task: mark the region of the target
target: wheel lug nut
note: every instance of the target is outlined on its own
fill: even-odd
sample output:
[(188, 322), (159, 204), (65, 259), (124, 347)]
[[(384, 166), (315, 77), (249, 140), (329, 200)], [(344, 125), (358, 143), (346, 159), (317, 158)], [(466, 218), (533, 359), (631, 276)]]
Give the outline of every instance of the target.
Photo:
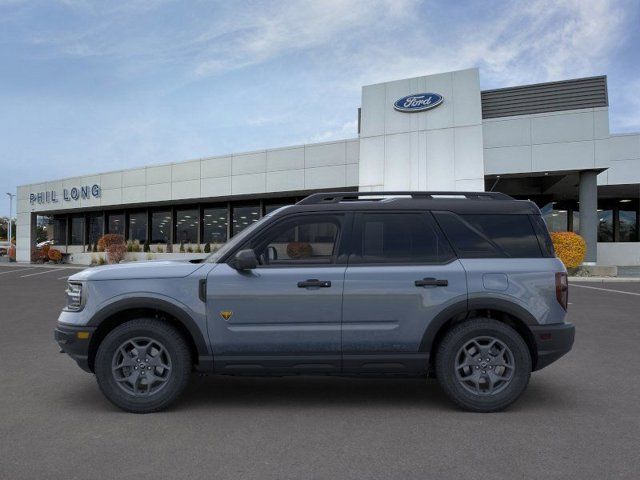
[[(486, 371), (483, 370), (482, 373), (485, 374), (486, 374)], [(143, 371), (143, 373), (144, 373), (144, 372)]]

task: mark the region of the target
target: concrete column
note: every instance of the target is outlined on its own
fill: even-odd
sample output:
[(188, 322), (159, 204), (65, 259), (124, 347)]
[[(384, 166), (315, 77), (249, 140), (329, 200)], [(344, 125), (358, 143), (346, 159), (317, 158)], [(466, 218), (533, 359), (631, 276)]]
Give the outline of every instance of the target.
[(593, 171), (580, 171), (579, 192), (579, 206), (580, 234), (585, 240), (587, 246), (587, 250), (584, 262), (586, 264), (595, 264), (597, 257), (597, 237), (598, 229), (597, 200), (597, 172)]

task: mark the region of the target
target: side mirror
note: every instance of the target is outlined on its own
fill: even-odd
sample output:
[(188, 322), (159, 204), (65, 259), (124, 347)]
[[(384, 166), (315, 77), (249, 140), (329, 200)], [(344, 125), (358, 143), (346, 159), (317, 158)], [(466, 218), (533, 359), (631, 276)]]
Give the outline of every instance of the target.
[(249, 270), (254, 269), (258, 266), (258, 262), (255, 253), (252, 249), (245, 249), (237, 252), (232, 263), (233, 268), (240, 271), (245, 270)]

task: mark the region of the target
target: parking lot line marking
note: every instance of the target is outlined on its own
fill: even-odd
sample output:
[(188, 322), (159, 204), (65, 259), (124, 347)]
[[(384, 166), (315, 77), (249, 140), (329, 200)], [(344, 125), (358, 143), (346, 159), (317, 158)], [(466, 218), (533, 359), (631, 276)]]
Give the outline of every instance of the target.
[(54, 269), (52, 270), (48, 270), (41, 272), (33, 273), (21, 276), (20, 278), (30, 277), (31, 276), (39, 275), (47, 273), (55, 272), (60, 270), (62, 269)]
[(9, 267), (13, 269), (12, 270), (1, 272), (0, 271), (0, 275), (9, 273), (13, 273), (22, 271), (29, 270), (33, 269), (34, 267), (25, 268), (19, 269), (14, 269), (14, 267)]
[(623, 291), (619, 290), (602, 288), (598, 287), (594, 287), (582, 285), (571, 284), (570, 286), (581, 288), (585, 288), (589, 289), (598, 290), (623, 294), (631, 295), (636, 296), (640, 296), (640, 293), (634, 292)]

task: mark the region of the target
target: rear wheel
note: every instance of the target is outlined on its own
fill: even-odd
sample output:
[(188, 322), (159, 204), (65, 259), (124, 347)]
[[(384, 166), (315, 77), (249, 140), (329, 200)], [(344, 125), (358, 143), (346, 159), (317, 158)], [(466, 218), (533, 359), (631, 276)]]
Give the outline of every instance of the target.
[(107, 399), (123, 410), (136, 413), (148, 413), (164, 409), (176, 399), (187, 385), (191, 371), (191, 357), (186, 341), (176, 329), (167, 323), (153, 319), (135, 319), (118, 326), (105, 337), (98, 349), (95, 361), (95, 372), (99, 387)]
[(502, 410), (514, 402), (524, 391), (528, 383), (532, 366), (530, 352), (525, 342), (515, 330), (507, 325), (492, 319), (479, 318), (466, 321), (455, 326), (448, 331), (440, 344), (436, 353), (436, 372), (439, 383), (445, 392), (453, 401), (464, 409), (480, 412), (489, 412)]

